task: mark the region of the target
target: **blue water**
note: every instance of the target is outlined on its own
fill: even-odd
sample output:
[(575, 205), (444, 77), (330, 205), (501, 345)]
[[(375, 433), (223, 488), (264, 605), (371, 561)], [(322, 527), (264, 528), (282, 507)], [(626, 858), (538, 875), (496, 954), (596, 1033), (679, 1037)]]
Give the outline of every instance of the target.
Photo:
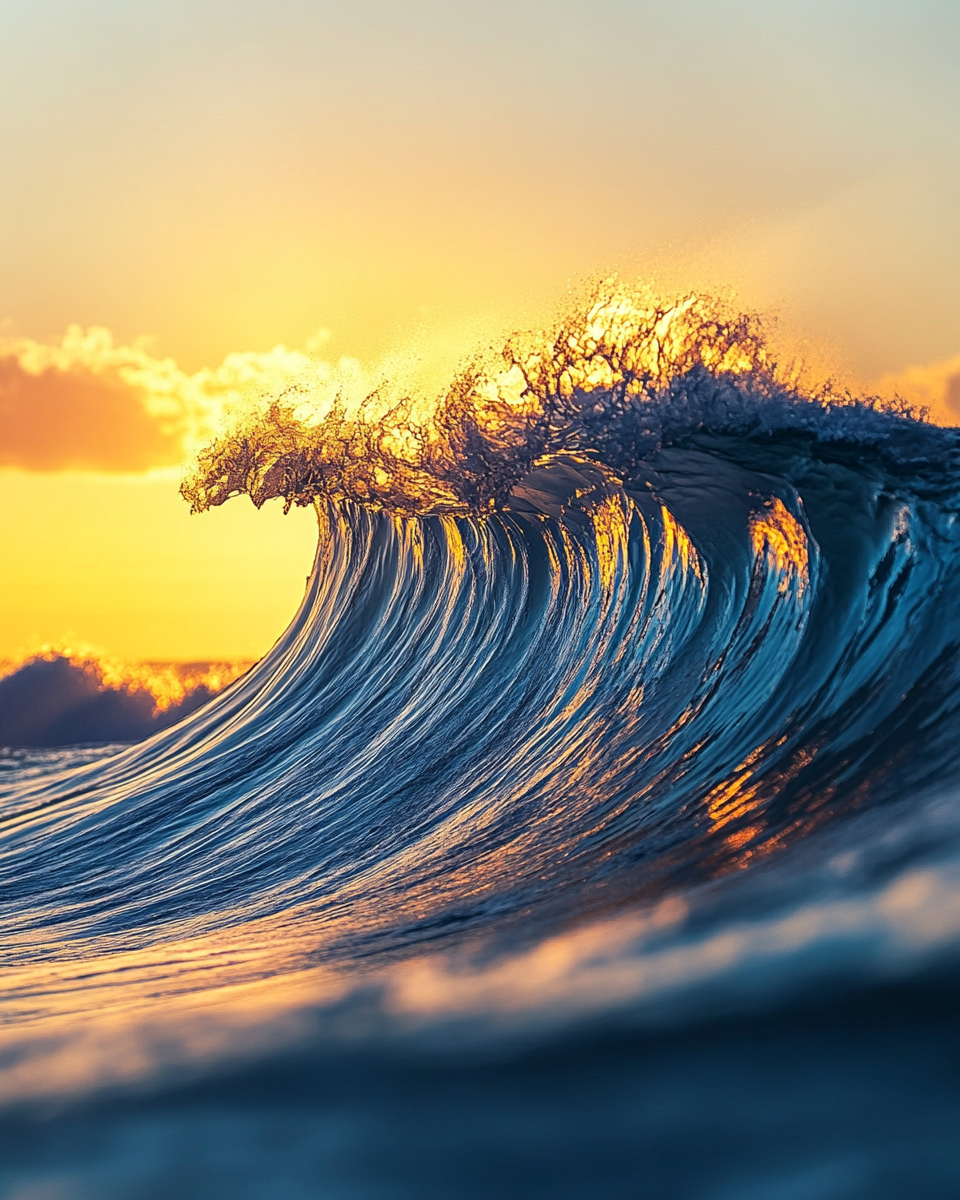
[(402, 515), (318, 494), (318, 556), (300, 611), (271, 652), (243, 678), (177, 725), (133, 746), (8, 752), (3, 762), (0, 918), (6, 964), (0, 1040), (0, 1186), (8, 1197), (668, 1197), (809, 1200), (960, 1195), (960, 723), (959, 434), (861, 406), (837, 411), (787, 395), (699, 410), (661, 396), (656, 439), (626, 461), (599, 440), (540, 455), (485, 509)]

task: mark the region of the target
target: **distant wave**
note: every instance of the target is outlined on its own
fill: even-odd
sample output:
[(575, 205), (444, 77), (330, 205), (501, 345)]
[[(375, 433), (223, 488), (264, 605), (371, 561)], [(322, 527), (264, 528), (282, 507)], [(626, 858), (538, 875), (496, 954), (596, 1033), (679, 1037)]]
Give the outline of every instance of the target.
[(495, 1039), (509, 1028), (556, 1028), (590, 1013), (634, 1012), (665, 997), (672, 1013), (703, 1012), (724, 995), (784, 994), (806, 979), (864, 981), (955, 955), (958, 942), (960, 629), (960, 432), (928, 425), (904, 407), (801, 385), (773, 361), (760, 322), (697, 296), (669, 304), (605, 293), (556, 329), (468, 363), (445, 395), (430, 403), (378, 394), (359, 410), (310, 411), (309, 397), (288, 394), (227, 433), (202, 454), (183, 491), (198, 511), (239, 494), (317, 507), (320, 531), (315, 567), (296, 618), (264, 660), (184, 720), (102, 761), (54, 756), (8, 772), (2, 812), (0, 923), (11, 947), (7, 1021), (50, 1032), (100, 1006), (191, 1026), (183, 1007), (204, 996), (208, 1013), (229, 985), (249, 1003), (317, 1013), (354, 1039), (416, 1025), (426, 1038), (454, 1020)]
[(252, 664), (248, 661), (211, 663), (122, 665), (92, 653), (67, 650), (45, 650), (15, 662), (0, 663), (0, 746), (11, 748), (48, 748), (89, 743), (116, 743), (141, 740), (192, 713)]

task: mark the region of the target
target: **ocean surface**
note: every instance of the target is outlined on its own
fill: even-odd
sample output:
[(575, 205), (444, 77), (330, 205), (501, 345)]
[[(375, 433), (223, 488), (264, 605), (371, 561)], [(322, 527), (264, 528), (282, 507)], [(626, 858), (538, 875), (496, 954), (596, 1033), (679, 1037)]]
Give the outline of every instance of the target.
[(330, 426), (271, 408), (253, 441), (220, 443), (188, 495), (199, 509), (238, 493), (317, 507), (317, 559), (300, 609), (267, 657), (201, 707), (140, 743), (7, 750), (0, 761), (0, 1020), (0, 1194), (13, 1200), (175, 1197), (337, 1198), (640, 1197), (703, 1200), (872, 1200), (960, 1196), (960, 433), (862, 399), (815, 394), (784, 382), (740, 326), (720, 330), (693, 307), (627, 313), (607, 304), (552, 341), (552, 376), (528, 347), (449, 401), (411, 459), (383, 442), (398, 413), (354, 424), (333, 453)]

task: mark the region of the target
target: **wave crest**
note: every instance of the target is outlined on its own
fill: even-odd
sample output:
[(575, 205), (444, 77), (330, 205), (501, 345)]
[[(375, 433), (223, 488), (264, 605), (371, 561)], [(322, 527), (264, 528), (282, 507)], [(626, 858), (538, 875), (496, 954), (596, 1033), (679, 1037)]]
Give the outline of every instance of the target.
[(351, 409), (340, 397), (321, 414), (313, 406), (308, 389), (292, 389), (236, 424), (202, 451), (181, 491), (196, 513), (246, 493), (256, 505), (281, 497), (286, 507), (343, 499), (398, 513), (483, 512), (503, 506), (513, 490), (535, 465), (565, 451), (592, 457), (619, 474), (690, 432), (708, 430), (740, 434), (786, 427), (812, 429), (834, 414), (837, 433), (876, 440), (884, 435), (876, 420), (893, 415), (922, 416), (903, 402), (851, 396), (826, 385), (806, 389), (772, 351), (763, 320), (757, 314), (738, 312), (714, 296), (695, 294), (667, 300), (607, 284), (545, 334), (514, 334), (497, 354), (478, 354), (462, 367), (447, 390), (433, 402), (394, 394), (386, 384)]

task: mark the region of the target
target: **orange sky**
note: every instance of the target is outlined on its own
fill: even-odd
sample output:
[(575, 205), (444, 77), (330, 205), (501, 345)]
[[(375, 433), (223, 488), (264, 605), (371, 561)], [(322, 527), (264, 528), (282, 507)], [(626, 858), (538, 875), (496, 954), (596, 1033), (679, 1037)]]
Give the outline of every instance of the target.
[(777, 3), (719, 0), (487, 3), (259, 3), (10, 0), (0, 14), (0, 95), (9, 118), (0, 125), (0, 554), (0, 658), (58, 641), (93, 643), (122, 658), (199, 658), (259, 655), (280, 632), (297, 603), (314, 548), (310, 517), (233, 505), (194, 519), (176, 495), (179, 464), (229, 406), (301, 381), (327, 389), (338, 376), (373, 380), (390, 352), (440, 365), (505, 327), (545, 321), (570, 287), (596, 272), (654, 275), (673, 285), (733, 285), (746, 303), (777, 309), (787, 330), (812, 341), (859, 380), (882, 379), (940, 407), (941, 420), (960, 420), (960, 72), (960, 9), (953, 1)]

